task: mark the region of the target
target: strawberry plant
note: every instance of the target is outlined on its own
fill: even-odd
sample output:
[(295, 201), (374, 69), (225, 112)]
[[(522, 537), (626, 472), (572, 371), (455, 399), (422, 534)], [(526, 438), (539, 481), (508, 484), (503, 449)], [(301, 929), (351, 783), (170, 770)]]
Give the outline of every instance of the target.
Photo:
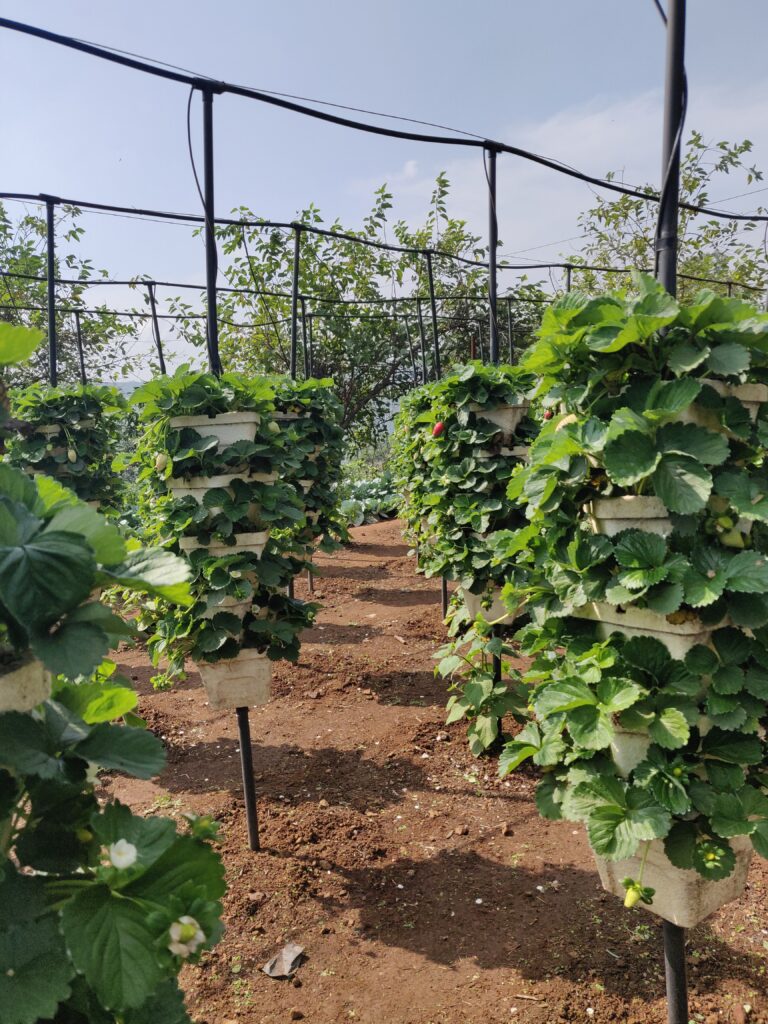
[(62, 481), (84, 500), (97, 501), (115, 505), (119, 494), (119, 477), (112, 471), (112, 461), (118, 437), (121, 432), (126, 401), (113, 386), (87, 385), (52, 387), (37, 382), (12, 394), (11, 415), (17, 422), (13, 436), (5, 444), (10, 463), (31, 472), (47, 474)]
[[(46, 476), (31, 478), (8, 464), (0, 468), (0, 1007), (8, 1024), (34, 1024), (41, 1020), (127, 1024), (153, 1020), (189, 1021), (176, 977), (183, 964), (197, 959), (219, 936), (224, 867), (208, 843), (216, 834), (211, 819), (191, 817), (183, 835), (171, 819), (138, 817), (120, 802), (96, 799), (94, 784), (101, 768), (149, 779), (163, 769), (163, 746), (135, 714), (136, 696), (102, 659), (108, 648), (135, 635), (135, 626), (106, 609), (97, 596), (104, 586), (119, 585), (161, 600), (189, 603), (188, 567), (165, 550), (144, 550), (60, 484)], [(0, 331), (0, 363), (15, 361), (19, 352)]]
[[(508, 485), (507, 496), (524, 507), (528, 525), (511, 531), (495, 551), (501, 562), (512, 555), (504, 596), (513, 606), (525, 601), (533, 622), (519, 634), (525, 652), (536, 659), (521, 681), (530, 688), (529, 724), (504, 748), (502, 773), (529, 759), (545, 770), (536, 799), (542, 815), (584, 822), (606, 885), (625, 889), (627, 906), (662, 900), (661, 915), (670, 899), (669, 870), (696, 870), (703, 879), (743, 878), (751, 850), (768, 857), (768, 776), (765, 772), (765, 722), (768, 717), (768, 521), (764, 517), (764, 449), (768, 416), (768, 318), (741, 301), (722, 299), (705, 290), (684, 308), (648, 277), (636, 274), (632, 293), (593, 298), (572, 292), (545, 312), (537, 341), (523, 358), (522, 369), (539, 377), (536, 393), (553, 414), (532, 444), (529, 463), (517, 468)], [(615, 882), (609, 864), (629, 862), (631, 874)]]

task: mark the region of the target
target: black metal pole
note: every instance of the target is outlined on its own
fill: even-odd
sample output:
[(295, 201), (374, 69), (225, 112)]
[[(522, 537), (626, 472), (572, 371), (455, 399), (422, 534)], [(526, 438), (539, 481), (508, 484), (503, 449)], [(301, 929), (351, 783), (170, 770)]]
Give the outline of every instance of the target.
[(441, 604), (443, 620), (447, 616), (449, 600), (448, 587), (447, 581), (445, 577), (441, 577)]
[(85, 366), (81, 326), (80, 311), (75, 309), (74, 314), (76, 333), (76, 342), (78, 353), (80, 370), (81, 382), (83, 385), (87, 384), (87, 378)]
[[(680, 166), (680, 145), (684, 112), (685, 71), (684, 67), (686, 0), (668, 0), (667, 13), (666, 70), (663, 138), (662, 183), (659, 222), (656, 243), (656, 275), (661, 284), (672, 294), (676, 294)], [(685, 929), (665, 920), (663, 924), (664, 953), (668, 1018), (669, 1024), (688, 1024), (689, 1019), (685, 949)]]
[(159, 321), (157, 313), (154, 282), (147, 284), (148, 295), (151, 309), (153, 335), (158, 355), (161, 375), (166, 375), (167, 371), (164, 356), (160, 332)]
[(309, 313), (308, 316), (308, 340), (309, 362), (309, 376), (314, 377), (314, 357), (313, 334), (313, 314)]
[(292, 379), (296, 380), (297, 365), (298, 321), (299, 284), (300, 260), (301, 228), (294, 226), (294, 246), (291, 303), (291, 330), (290, 353), (290, 375)]
[(441, 377), (441, 366), (439, 344), (437, 312), (433, 270), (432, 256), (432, 252), (426, 252), (427, 271), (431, 312), (434, 356), (434, 367), (436, 380)]
[(405, 325), (407, 346), (411, 365), (414, 386), (418, 385), (418, 377), (415, 359), (413, 351), (408, 317), (407, 313), (403, 318)]
[(497, 311), (497, 265), (498, 243), (498, 223), (496, 203), (497, 197), (496, 181), (497, 159), (497, 153), (495, 149), (489, 148), (484, 151), (487, 162), (488, 192), (489, 237), (488, 282), (489, 312), (489, 336), (490, 362), (496, 366), (500, 362)]
[(566, 266), (565, 271), (566, 292), (570, 292), (572, 289), (572, 270), (571, 266)]
[(249, 716), (249, 710), (247, 706), (236, 708), (240, 748), (240, 755), (249, 844), (251, 851), (259, 851), (260, 847), (256, 795), (254, 777)]
[(667, 33), (662, 168), (662, 185), (656, 248), (657, 279), (672, 294), (676, 294), (680, 168), (681, 123), (684, 111), (685, 70), (684, 65), (686, 0), (669, 0), (667, 7)]
[(481, 362), (485, 363), (485, 353), (483, 344), (482, 333), (482, 320), (478, 319), (476, 322), (477, 326), (477, 333), (479, 353)]
[(52, 386), (56, 386), (58, 382), (57, 347), (56, 297), (55, 268), (55, 209), (56, 203), (54, 199), (48, 198), (46, 202), (47, 256), (47, 316), (49, 359), (49, 381)]
[(213, 143), (213, 89), (205, 85), (201, 87), (203, 109), (204, 186), (204, 230), (206, 261), (207, 325), (207, 346), (210, 372), (220, 377), (222, 371), (218, 343), (217, 290), (218, 259), (215, 234), (214, 148)]
[(428, 375), (426, 353), (426, 342), (421, 299), (417, 299), (417, 317), (419, 329), (421, 358), (422, 366), (422, 383), (426, 383), (428, 379)]
[(509, 360), (510, 364), (514, 364), (514, 350), (513, 337), (512, 314), (511, 298), (507, 298), (506, 302), (507, 312), (507, 328), (508, 342)]
[(301, 307), (302, 335), (302, 339), (304, 366), (304, 374), (305, 380), (309, 378), (310, 374), (309, 369), (309, 353), (308, 346), (307, 325), (306, 302), (305, 298), (301, 297), (300, 301)]
[(668, 1024), (688, 1024), (689, 1020), (685, 947), (685, 929), (665, 920), (663, 924), (664, 956), (668, 1015)]

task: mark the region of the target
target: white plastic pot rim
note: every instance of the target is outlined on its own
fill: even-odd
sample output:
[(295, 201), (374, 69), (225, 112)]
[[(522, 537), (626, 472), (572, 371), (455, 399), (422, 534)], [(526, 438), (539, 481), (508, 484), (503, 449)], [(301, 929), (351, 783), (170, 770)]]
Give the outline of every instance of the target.
[(183, 537), (178, 541), (182, 551), (189, 551), (201, 549), (207, 549), (210, 553), (221, 554), (227, 554), (256, 551), (261, 554), (270, 536), (269, 531), (243, 533), (235, 535), (235, 544), (231, 545), (221, 541), (214, 541), (208, 544), (202, 544), (196, 537)]
[(595, 499), (587, 506), (589, 513), (598, 518), (612, 518), (616, 519), (627, 518), (631, 519), (644, 518), (667, 518), (669, 514), (668, 510), (659, 498), (652, 496), (630, 495), (624, 495), (620, 497)]
[(172, 428), (179, 429), (186, 427), (225, 425), (248, 424), (258, 424), (261, 419), (260, 413), (250, 410), (220, 413), (212, 416), (206, 414), (200, 415), (184, 415), (172, 417), (169, 422)]
[(241, 481), (245, 483), (268, 483), (277, 481), (277, 473), (250, 473), (237, 472), (232, 474), (205, 477), (207, 476), (200, 476), (185, 478), (172, 478), (166, 481), (168, 488), (173, 492), (207, 491), (216, 488), (226, 488), (232, 486), (234, 481)]
[(645, 629), (654, 633), (665, 633), (677, 636), (688, 636), (711, 632), (727, 623), (727, 618), (714, 625), (705, 625), (698, 618), (677, 624), (669, 623), (664, 615), (645, 609), (639, 609), (628, 607), (623, 610), (606, 602), (593, 602), (572, 612), (573, 617), (601, 622), (612, 625), (624, 625), (637, 629)]

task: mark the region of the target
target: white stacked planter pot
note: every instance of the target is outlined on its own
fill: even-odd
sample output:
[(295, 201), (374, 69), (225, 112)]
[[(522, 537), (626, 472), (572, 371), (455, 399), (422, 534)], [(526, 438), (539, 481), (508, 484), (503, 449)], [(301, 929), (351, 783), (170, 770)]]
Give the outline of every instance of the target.
[(638, 609), (631, 607), (622, 608), (605, 602), (592, 602), (571, 613), (573, 617), (593, 621), (597, 624), (597, 633), (602, 640), (606, 639), (615, 631), (627, 637), (650, 636), (662, 642), (673, 658), (683, 660), (690, 649), (699, 644), (708, 645), (712, 634), (716, 629), (727, 624), (727, 619), (713, 626), (704, 625), (698, 618), (677, 624), (669, 623), (665, 616), (646, 609)]
[(247, 532), (234, 535), (235, 545), (222, 541), (215, 541), (204, 544), (194, 537), (183, 537), (179, 539), (180, 549), (186, 552), (202, 549), (207, 550), (212, 556), (220, 557), (232, 554), (250, 553), (255, 554), (257, 558), (261, 556), (269, 539), (269, 531), (260, 531), (258, 532)]
[(12, 711), (28, 712), (51, 696), (51, 675), (38, 659), (28, 659), (0, 675), (0, 713)]
[(500, 625), (509, 625), (515, 621), (518, 614), (509, 612), (501, 597), (502, 588), (498, 585), (488, 588), (492, 597), (490, 605), (486, 607), (483, 603), (486, 598), (486, 594), (474, 594), (467, 590), (462, 590), (462, 595), (465, 606), (473, 620), (482, 612), (483, 617), (490, 622), (496, 622)]
[(642, 861), (645, 843), (641, 845), (634, 857), (612, 862), (594, 855), (603, 889), (623, 899), (626, 891), (622, 883), (623, 878), (638, 878), (642, 869), (642, 884), (655, 890), (651, 906), (643, 903), (637, 904), (656, 915), (681, 927), (690, 928), (701, 922), (722, 906), (740, 897), (745, 887), (753, 850), (750, 837), (738, 836), (729, 840), (735, 854), (736, 862), (733, 872), (726, 878), (715, 880), (705, 878), (696, 871), (677, 868), (669, 860), (664, 850), (663, 840), (652, 840), (643, 868)]
[(668, 511), (660, 499), (653, 497), (627, 495), (619, 497), (595, 499), (586, 508), (589, 524), (593, 533), (612, 537), (625, 530), (636, 529), (666, 537), (672, 533), (672, 525)]
[[(701, 380), (702, 385), (711, 387), (722, 398), (736, 398), (747, 411), (753, 423), (756, 420), (760, 405), (768, 401), (768, 385), (747, 383), (734, 385), (720, 380), (705, 378)], [(722, 426), (715, 411), (698, 403), (694, 403), (677, 417), (678, 421), (684, 423), (692, 423), (714, 431), (728, 433)]]
[(220, 448), (225, 448), (241, 440), (250, 441), (254, 440), (257, 428), (261, 420), (260, 414), (252, 411), (220, 413), (212, 417), (205, 415), (176, 416), (170, 419), (171, 428), (180, 430), (186, 428), (194, 429), (202, 436), (207, 437), (211, 436), (216, 437)]
[(211, 708), (219, 710), (267, 704), (271, 696), (272, 663), (265, 653), (261, 653), (253, 649), (243, 649), (235, 658), (224, 660), (211, 664), (201, 663), (197, 666), (201, 676)]
[(487, 408), (475, 403), (470, 403), (469, 408), (478, 417), (489, 421), (498, 427), (504, 441), (512, 442), (517, 427), (526, 414), (529, 408), (529, 401), (521, 400), (518, 404), (510, 405), (501, 405), (494, 408)]

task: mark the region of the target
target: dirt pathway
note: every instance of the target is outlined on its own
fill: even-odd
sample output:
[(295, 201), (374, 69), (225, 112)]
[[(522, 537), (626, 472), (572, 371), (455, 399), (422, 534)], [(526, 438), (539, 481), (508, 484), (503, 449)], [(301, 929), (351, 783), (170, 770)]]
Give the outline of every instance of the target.
[[(234, 714), (210, 711), (197, 675), (170, 693), (152, 694), (145, 655), (131, 651), (122, 665), (142, 691), (141, 711), (169, 745), (169, 767), (155, 784), (116, 779), (109, 787), (135, 808), (179, 816), (186, 810), (214, 813), (222, 823), (222, 851), (227, 867), (226, 936), (201, 967), (187, 970), (183, 979), (194, 1019), (211, 1024), (273, 1024), (302, 1019), (311, 1024), (481, 1024), (609, 1021), (644, 1024), (666, 1021), (658, 921), (642, 911), (628, 912), (601, 891), (582, 830), (568, 823), (548, 823), (538, 818), (532, 798), (536, 778), (522, 774), (500, 782), (493, 760), (471, 758), (460, 727), (444, 728), (445, 687), (432, 677), (432, 653), (444, 639), (437, 584), (416, 576), (395, 522), (357, 528), (350, 548), (319, 560), (324, 576), (316, 581), (316, 596), (325, 605), (316, 627), (305, 637), (300, 665), (278, 668), (273, 702), (251, 712), (263, 853), (247, 851)], [(692, 1021), (768, 1022), (768, 917), (765, 912), (768, 875), (763, 862), (753, 868), (747, 895), (691, 934)], [(308, 957), (294, 983), (271, 980), (258, 970), (288, 939), (303, 945)]]

